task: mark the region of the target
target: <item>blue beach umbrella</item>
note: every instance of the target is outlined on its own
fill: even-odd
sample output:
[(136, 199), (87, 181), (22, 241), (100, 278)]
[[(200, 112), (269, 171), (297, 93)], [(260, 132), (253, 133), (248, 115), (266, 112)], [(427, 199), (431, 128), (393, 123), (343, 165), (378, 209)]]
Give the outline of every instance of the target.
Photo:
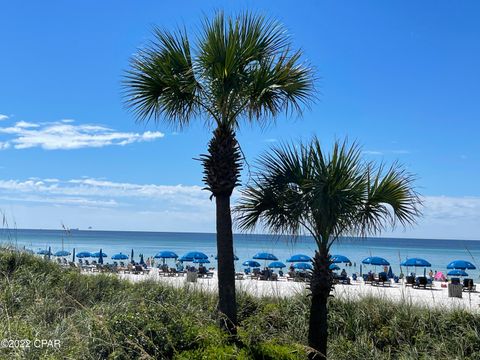
[(362, 261), (363, 264), (378, 266), (389, 266), (390, 264), (386, 259), (379, 257), (368, 257), (363, 260)]
[(49, 250), (45, 249), (44, 249), (37, 251), (37, 254), (40, 255), (47, 255), (49, 254)]
[(139, 264), (143, 266), (144, 265), (146, 265), (144, 261), (144, 257), (143, 253), (141, 254), (140, 255), (140, 259)]
[(476, 269), (476, 266), (471, 263), (471, 262), (463, 260), (456, 260), (451, 262), (447, 265), (447, 269), (456, 269), (465, 270), (467, 269), (472, 270)]
[(247, 260), (243, 262), (242, 265), (248, 267), (259, 267), (262, 265), (258, 262), (253, 260)]
[(312, 264), (304, 262), (300, 262), (293, 265), (294, 268), (300, 270), (313, 270)]
[(338, 265), (334, 264), (330, 264), (329, 269), (334, 271), (339, 270), (340, 270), (340, 267)]
[(191, 251), (181, 257), (179, 260), (183, 262), (191, 262), (196, 259), (208, 259), (208, 255), (205, 254), (201, 252), (195, 251)]
[(178, 256), (175, 252), (167, 250), (163, 251), (161, 251), (157, 253), (153, 258), (162, 259), (163, 263), (164, 264), (165, 264), (167, 259), (177, 259), (178, 257)]
[(75, 248), (73, 248), (72, 257), (72, 262), (75, 262)]
[(167, 251), (161, 251), (157, 253), (154, 257), (155, 258), (163, 259), (167, 259), (174, 258), (174, 259), (178, 258), (178, 256), (175, 252), (166, 250)]
[(275, 262), (271, 262), (268, 266), (270, 268), (277, 268), (282, 269), (280, 268), (285, 268), (286, 266), (283, 262), (277, 261), (273, 261)]
[(312, 261), (311, 257), (308, 256), (303, 254), (297, 254), (293, 255), (288, 259), (285, 261), (290, 262), (308, 262)]
[(410, 258), (399, 264), (402, 266), (410, 267), (412, 266), (416, 268), (417, 267), (425, 267), (424, 272), (424, 276), (426, 276), (426, 267), (431, 267), (431, 265), (427, 260), (420, 258)]
[(92, 254), (90, 252), (84, 251), (82, 252), (80, 252), (77, 254), (76, 255), (77, 258), (86, 258), (91, 257)]
[(431, 267), (431, 263), (424, 259), (420, 258), (409, 258), (401, 263), (401, 266), (412, 267)]
[(114, 260), (126, 260), (128, 259), (128, 255), (124, 254), (120, 252), (121, 253), (115, 254), (111, 257)]
[(59, 257), (65, 257), (70, 255), (72, 254), (68, 251), (64, 250), (60, 250), (53, 254), (54, 256)]
[(100, 251), (95, 253), (91, 253), (91, 257), (95, 258), (108, 257), (108, 255), (101, 250)]
[(454, 269), (456, 270), (452, 270), (447, 273), (448, 276), (457, 276), (464, 277), (468, 276), (468, 272), (467, 274), (464, 270), (458, 269)]
[(350, 259), (345, 256), (341, 255), (332, 255), (330, 259), (331, 263), (351, 263)]
[(135, 263), (134, 258), (134, 249), (132, 249), (131, 252), (131, 257), (130, 255), (131, 261), (131, 263), (134, 264)]
[(262, 252), (260, 253), (258, 253), (253, 256), (253, 259), (258, 260), (265, 260), (276, 261), (279, 259), (274, 255), (270, 253)]
[(195, 259), (191, 262), (195, 263), (200, 264), (210, 263), (210, 260), (208, 259), (204, 259), (200, 258), (199, 259)]

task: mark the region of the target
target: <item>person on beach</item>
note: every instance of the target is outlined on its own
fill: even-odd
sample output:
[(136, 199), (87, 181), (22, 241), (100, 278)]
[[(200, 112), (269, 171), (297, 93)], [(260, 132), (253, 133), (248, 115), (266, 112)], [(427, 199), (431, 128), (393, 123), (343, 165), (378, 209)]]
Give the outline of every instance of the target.
[(434, 275), (432, 270), (430, 269), (429, 273), (428, 274), (430, 279), (432, 279)]
[(345, 278), (346, 276), (347, 278), (347, 273), (345, 269), (342, 269), (341, 273), (341, 277)]

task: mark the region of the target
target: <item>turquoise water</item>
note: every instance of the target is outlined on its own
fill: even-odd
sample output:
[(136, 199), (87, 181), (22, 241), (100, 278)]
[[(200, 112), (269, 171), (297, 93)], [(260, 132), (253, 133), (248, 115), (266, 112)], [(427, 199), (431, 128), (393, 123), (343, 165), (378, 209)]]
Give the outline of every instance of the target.
[[(0, 241), (5, 244), (28, 248), (36, 251), (50, 247), (55, 252), (62, 249), (62, 237), (64, 249), (70, 251), (75, 248), (77, 253), (81, 251), (97, 252), (100, 248), (110, 256), (119, 252), (130, 255), (133, 247), (138, 262), (138, 254), (143, 253), (145, 257), (153, 256), (160, 250), (173, 250), (180, 256), (191, 250), (202, 251), (211, 257), (212, 266), (216, 266), (214, 258), (216, 254), (215, 234), (199, 233), (136, 232), (104, 231), (84, 231), (74, 230), (68, 235), (59, 230), (2, 230), (0, 234)], [(345, 238), (338, 241), (332, 248), (332, 254), (341, 254), (347, 256), (356, 265), (345, 268), (349, 273), (360, 270), (360, 262), (367, 256), (382, 256), (390, 262), (395, 273), (400, 271), (399, 263), (409, 257), (421, 257), (432, 263), (432, 270), (446, 271), (446, 266), (451, 260), (461, 259), (470, 261), (477, 266), (477, 270), (468, 270), (469, 276), (477, 280), (480, 278), (480, 241), (468, 240), (447, 240), (392, 238)], [(292, 238), (266, 235), (235, 234), (234, 239), (235, 253), (241, 259), (236, 264), (238, 269), (242, 268), (241, 263), (260, 251), (274, 253), (283, 263), (291, 255), (297, 253), (313, 254), (316, 246), (312, 238), (306, 237), (299, 238), (296, 242), (292, 242)], [(417, 269), (417, 273), (423, 272), (423, 269)], [(113, 262), (108, 257), (105, 262)], [(363, 270), (370, 269), (364, 265)]]

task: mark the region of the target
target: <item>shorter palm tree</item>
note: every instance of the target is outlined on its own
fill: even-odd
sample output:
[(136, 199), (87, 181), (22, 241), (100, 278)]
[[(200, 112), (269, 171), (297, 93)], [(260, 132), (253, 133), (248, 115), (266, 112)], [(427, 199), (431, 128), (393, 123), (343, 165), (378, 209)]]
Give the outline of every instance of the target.
[(299, 235), (306, 232), (314, 238), (318, 247), (313, 260), (313, 270), (310, 284), (311, 300), (308, 341), (310, 347), (317, 351), (312, 352), (311, 358), (327, 357), (327, 301), (333, 285), (329, 251), (333, 243), (343, 235), (357, 235), (361, 236), (377, 234), (389, 226), (394, 227), (398, 224), (405, 226), (414, 223), (419, 213), (420, 200), (412, 185), (414, 178), (397, 164), (387, 168), (382, 164), (376, 167), (370, 162), (366, 162), (361, 159), (361, 148), (355, 144), (349, 146), (346, 141), (342, 143), (336, 142), (330, 155), (323, 153), (318, 138), (314, 138), (311, 142), (299, 146), (287, 145), (278, 147), (260, 158), (258, 171), (254, 176), (251, 184), (245, 188), (236, 208), (238, 223), (241, 229), (252, 230), (262, 226), (274, 233)]

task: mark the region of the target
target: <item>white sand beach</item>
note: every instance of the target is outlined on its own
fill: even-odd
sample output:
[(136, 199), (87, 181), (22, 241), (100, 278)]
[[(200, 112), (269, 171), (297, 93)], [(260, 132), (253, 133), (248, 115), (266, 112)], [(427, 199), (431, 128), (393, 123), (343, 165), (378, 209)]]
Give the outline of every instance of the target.
[[(441, 288), (441, 282), (434, 282), (432, 289), (419, 289), (405, 286), (402, 282), (383, 287), (366, 284), (361, 279), (348, 285), (336, 284), (332, 296), (351, 299), (359, 299), (370, 296), (434, 308), (453, 309), (460, 308), (480, 313), (480, 292), (462, 292), (462, 298), (448, 297), (448, 288)], [(259, 297), (265, 296), (286, 297), (307, 291), (305, 282), (287, 281), (284, 277), (276, 281), (264, 281), (245, 278), (236, 282), (237, 289), (242, 290)], [(218, 281), (215, 273), (212, 278), (198, 278), (196, 282), (186, 282), (186, 276), (176, 276), (172, 277), (160, 276), (156, 269), (148, 274), (118, 274), (119, 277), (135, 282), (149, 280), (159, 281), (178, 287), (187, 286), (196, 290), (213, 292), (217, 290)], [(480, 289), (480, 284), (476, 283), (477, 289)]]

